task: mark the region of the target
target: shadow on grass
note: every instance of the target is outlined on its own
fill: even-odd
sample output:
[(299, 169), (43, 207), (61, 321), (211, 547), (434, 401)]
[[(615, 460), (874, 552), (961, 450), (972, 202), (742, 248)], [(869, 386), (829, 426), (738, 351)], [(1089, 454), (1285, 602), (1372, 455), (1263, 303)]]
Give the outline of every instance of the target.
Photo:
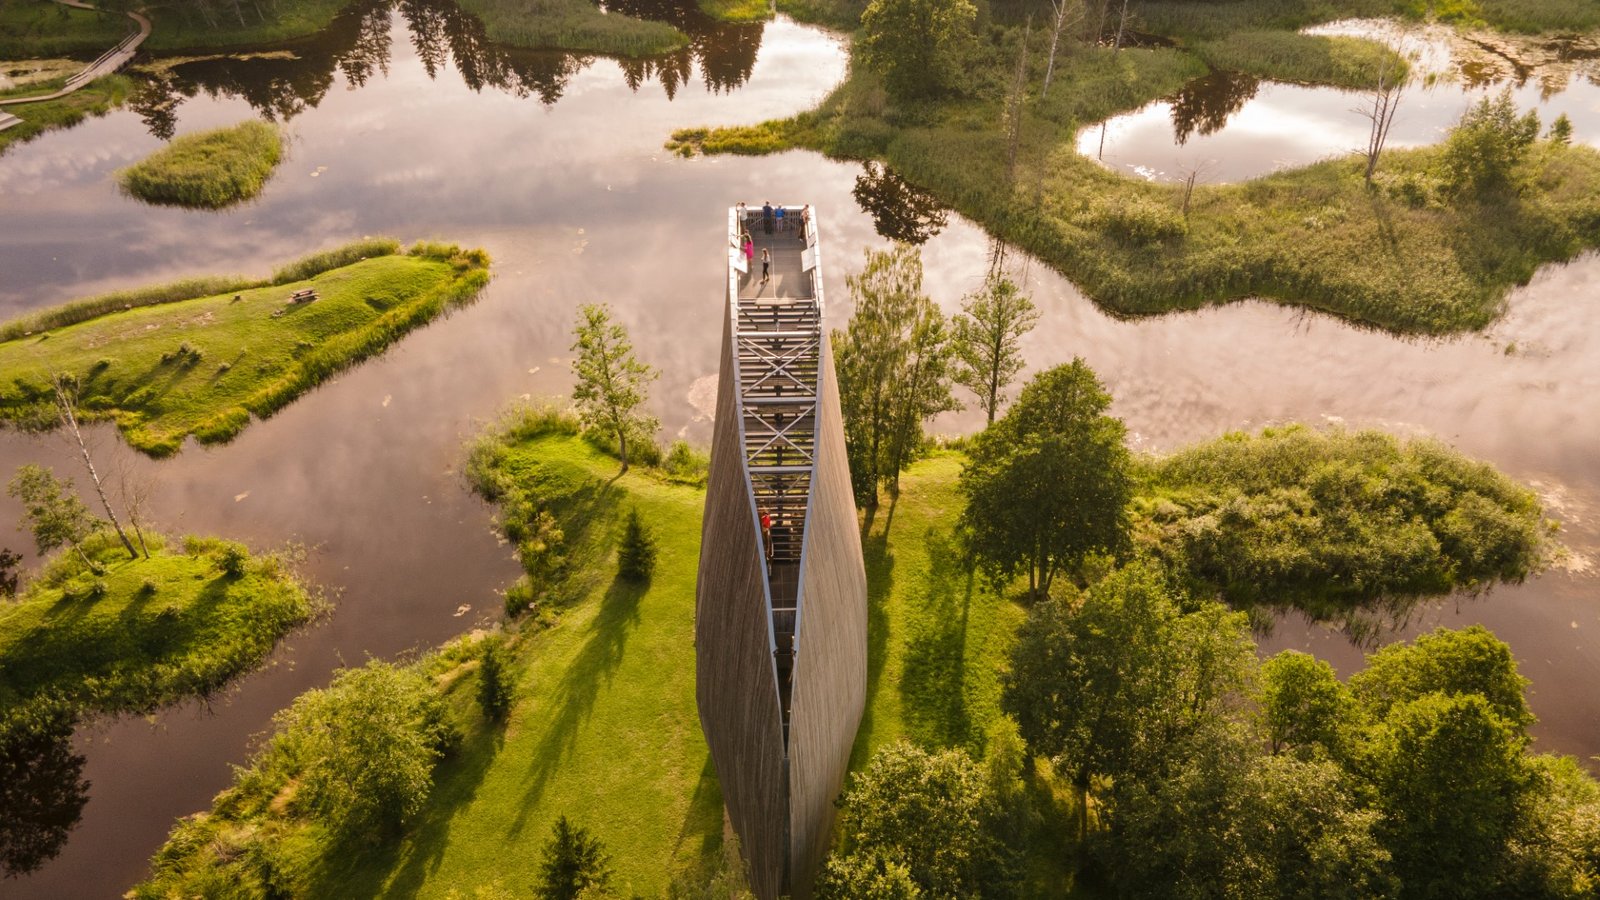
[(691, 872), (702, 873), (710, 866), (714, 866), (717, 855), (722, 848), (723, 800), (712, 760), (708, 754), (698, 779), (684, 818), (673, 844), (673, 856)]
[(889, 626), (888, 605), (894, 582), (894, 556), (888, 549), (889, 529), (894, 514), (892, 505), (883, 528), (875, 533), (871, 530), (877, 509), (868, 509), (862, 528), (862, 547), (867, 579), (867, 655), (868, 667), (865, 706), (851, 757), (850, 769), (858, 769), (865, 765), (870, 755), (874, 730), (873, 713), (879, 693), (888, 650)]
[(968, 626), (975, 587), (974, 573), (965, 567), (948, 533), (931, 528), (923, 536), (928, 562), (915, 588), (908, 593), (906, 616), (908, 627), (904, 668), (900, 686), (908, 736), (919, 745), (941, 748), (959, 746), (980, 754), (984, 743), (982, 729), (974, 726), (967, 704), (966, 691)]
[(425, 810), (406, 829), (406, 836), (400, 840), (380, 839), (376, 844), (330, 845), (323, 858), (324, 865), (312, 881), (307, 896), (326, 897), (417, 896), (429, 875), (438, 869), (448, 848), (451, 826), (459, 810), (474, 801), (480, 786), (503, 744), (503, 731), (499, 725), (487, 723), (471, 730), (453, 754), (440, 761), (435, 771), (435, 784)]
[(563, 674), (560, 683), (545, 702), (558, 713), (547, 727), (533, 758), (534, 764), (528, 775), (528, 786), (518, 815), (507, 830), (510, 837), (520, 834), (531, 811), (542, 799), (546, 787), (575, 746), (581, 726), (588, 720), (600, 691), (609, 685), (623, 658), (627, 639), (640, 621), (640, 604), (651, 583), (615, 578), (602, 599), (598, 613), (590, 625), (584, 644)]

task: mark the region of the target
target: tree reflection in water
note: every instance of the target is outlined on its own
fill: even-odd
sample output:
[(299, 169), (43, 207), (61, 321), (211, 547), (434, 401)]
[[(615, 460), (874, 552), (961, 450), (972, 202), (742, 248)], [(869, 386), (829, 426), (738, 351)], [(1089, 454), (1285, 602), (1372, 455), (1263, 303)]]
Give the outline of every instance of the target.
[(1169, 99), (1176, 143), (1181, 146), (1196, 132), (1203, 137), (1221, 129), (1229, 118), (1255, 96), (1260, 85), (1259, 78), (1233, 72), (1217, 71), (1189, 82), (1183, 89)]
[[(451, 62), (472, 90), (496, 89), (552, 105), (560, 99), (572, 78), (595, 62), (596, 55), (509, 47), (489, 41), (482, 22), (450, 0), (356, 0), (315, 37), (272, 48), (197, 59), (162, 67), (159, 59), (128, 101), (156, 137), (168, 140), (174, 133), (178, 109), (183, 100), (200, 94), (236, 96), (268, 119), (285, 121), (319, 104), (335, 82), (335, 73), (342, 74), (351, 86), (360, 87), (378, 73), (387, 74), (392, 51), (391, 14), (397, 10), (408, 27), (414, 49), (429, 77), (437, 77)], [(688, 35), (691, 42), (684, 49), (660, 56), (617, 60), (625, 81), (634, 91), (651, 81), (658, 81), (669, 99), (691, 81), (697, 64), (707, 90), (718, 93), (738, 88), (751, 78), (764, 27), (761, 23), (735, 25), (717, 22), (699, 11), (692, 0), (611, 0), (606, 11), (671, 23)]]
[(862, 209), (872, 217), (877, 234), (892, 241), (920, 245), (937, 235), (946, 226), (948, 208), (939, 203), (933, 196), (911, 185), (887, 167), (868, 161), (861, 175), (857, 176), (852, 194)]
[(80, 818), (90, 784), (81, 778), (85, 757), (73, 753), (70, 743), (74, 722), (71, 714), (58, 708), (24, 704), (8, 709), (0, 720), (0, 872), (8, 878), (30, 873), (56, 856)]

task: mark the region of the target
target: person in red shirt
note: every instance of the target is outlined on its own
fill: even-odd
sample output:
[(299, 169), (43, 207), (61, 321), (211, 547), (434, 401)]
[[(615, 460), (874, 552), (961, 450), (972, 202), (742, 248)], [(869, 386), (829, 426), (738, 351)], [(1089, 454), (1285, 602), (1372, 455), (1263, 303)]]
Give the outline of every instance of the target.
[(771, 534), (772, 520), (770, 515), (764, 508), (760, 512), (760, 523), (762, 534), (765, 556), (769, 561), (773, 555), (772, 532)]

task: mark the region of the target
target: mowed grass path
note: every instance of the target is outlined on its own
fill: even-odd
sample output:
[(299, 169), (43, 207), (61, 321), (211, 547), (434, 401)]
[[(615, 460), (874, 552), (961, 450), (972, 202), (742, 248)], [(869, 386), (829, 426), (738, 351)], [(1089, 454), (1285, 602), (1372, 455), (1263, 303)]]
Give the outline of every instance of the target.
[[(113, 419), (132, 446), (158, 457), (176, 452), (191, 433), (205, 443), (229, 440), (255, 417), (264, 418), (327, 377), (377, 352), (451, 307), (470, 300), (487, 281), (486, 257), (448, 247), (420, 246), (407, 255), (384, 255), (325, 271), (308, 278), (198, 298), (121, 310), (44, 332), (0, 342), (0, 420), (46, 427), (54, 417), (49, 379), (60, 373), (76, 377), (80, 404), (87, 416)], [(320, 298), (310, 303), (290, 304), (292, 291), (313, 288)]]
[[(574, 436), (542, 436), (518, 445), (506, 465), (523, 481), (590, 479), (612, 535), (629, 506), (636, 505), (659, 542), (655, 577), (642, 589), (614, 579), (615, 554), (606, 553), (586, 594), (545, 632), (526, 632), (516, 651), (525, 666), (504, 737), (470, 734), (464, 751), (442, 764), (430, 809), (397, 848), (324, 871), (318, 890), (327, 896), (442, 896), (496, 885), (518, 893), (531, 888), (552, 823), (563, 813), (593, 831), (611, 853), (616, 886), (643, 896), (660, 896), (677, 872), (706, 872), (722, 845), (722, 800), (695, 708), (694, 603), (704, 489), (666, 483), (640, 466), (613, 482), (617, 463)], [(869, 529), (870, 679), (868, 706), (856, 747), (854, 766), (863, 765), (873, 749), (903, 737), (931, 747), (958, 745), (977, 750), (998, 709), (998, 667), (1023, 612), (962, 572), (950, 547), (960, 455), (945, 452), (916, 465), (902, 477), (902, 493), (892, 512), (886, 502)]]

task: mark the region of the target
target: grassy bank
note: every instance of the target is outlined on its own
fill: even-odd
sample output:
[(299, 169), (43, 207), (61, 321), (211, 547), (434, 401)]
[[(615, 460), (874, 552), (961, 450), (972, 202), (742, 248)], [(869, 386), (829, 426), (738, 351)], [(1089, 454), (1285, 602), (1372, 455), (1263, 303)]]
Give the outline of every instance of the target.
[(460, 7), (476, 16), (483, 22), (487, 36), (493, 41), (519, 47), (593, 52), (632, 57), (661, 54), (688, 46), (688, 37), (672, 25), (603, 12), (589, 0), (460, 0)]
[(117, 173), (120, 185), (130, 194), (149, 203), (216, 209), (242, 202), (259, 194), (281, 159), (283, 148), (281, 132), (275, 124), (252, 120), (235, 126), (181, 136), (175, 139), (166, 147), (136, 164)]
[(32, 59), (73, 54), (97, 55), (118, 43), (132, 28), (131, 20), (119, 13), (98, 13), (66, 6), (46, 0), (9, 0), (0, 6), (0, 60)]
[(130, 559), (115, 539), (103, 533), (91, 539), (83, 549), (101, 572), (93, 572), (75, 552), (62, 552), (28, 585), (17, 602), (0, 604), (0, 706), (7, 709), (41, 700), (68, 706), (77, 714), (144, 713), (187, 698), (210, 695), (234, 677), (259, 665), (285, 633), (311, 618), (316, 605), (278, 556), (251, 557), (240, 544), (187, 537), (179, 546), (147, 532), (151, 558)]
[(770, 7), (767, 0), (696, 0), (697, 7), (703, 12), (717, 20), (732, 23), (743, 23), (763, 21), (770, 17)]
[[(410, 331), (475, 298), (488, 280), (488, 256), (449, 245), (420, 243), (402, 255), (394, 241), (363, 241), (290, 264), (265, 281), (200, 279), (169, 286), (92, 298), (32, 315), (0, 328), (0, 371), (7, 378), (0, 390), (0, 420), (22, 427), (52, 426), (50, 377), (63, 373), (77, 379), (79, 403), (86, 417), (113, 420), (132, 446), (158, 457), (176, 452), (189, 434), (206, 443), (226, 442), (256, 418), (265, 418), (320, 382), (383, 350)], [(317, 301), (290, 303), (291, 293), (304, 289), (317, 291)], [(200, 296), (194, 292), (223, 285), (222, 293)]]
[(1425, 199), (1405, 188), (1437, 180), (1438, 148), (1386, 152), (1378, 190), (1367, 188), (1358, 159), (1337, 159), (1233, 185), (1199, 185), (1185, 215), (1182, 186), (1120, 176), (1075, 152), (1077, 128), (1168, 94), (1205, 69), (1199, 58), (1185, 50), (1076, 48), (1062, 60), (1047, 98), (1038, 99), (1042, 72), (1035, 72), (1019, 138), (1015, 176), (1007, 175), (1008, 143), (1002, 124), (1003, 68), (1015, 65), (1015, 44), (987, 56), (987, 70), (975, 71), (972, 95), (933, 103), (898, 104), (887, 96), (875, 76), (862, 65), (815, 112), (745, 128), (680, 130), (669, 145), (681, 152), (764, 153), (805, 146), (838, 158), (883, 160), (904, 177), (1002, 238), (1039, 256), (1112, 313), (1144, 316), (1256, 296), (1404, 334), (1447, 334), (1481, 329), (1500, 316), (1507, 291), (1526, 282), (1540, 264), (1565, 260), (1600, 244), (1600, 151), (1540, 141), (1513, 173), (1520, 191), (1485, 198)]
[[(26, 142), (49, 130), (73, 126), (90, 116), (99, 116), (123, 104), (133, 87), (132, 81), (124, 75), (111, 75), (97, 79), (75, 92), (57, 100), (3, 107), (4, 111), (21, 118), (22, 123), (0, 132), (0, 155), (12, 146)], [(48, 94), (64, 86), (65, 78), (34, 84), (7, 91), (0, 91), (0, 97), (26, 96)]]
[(143, 46), (144, 50), (169, 53), (261, 45), (287, 41), (312, 35), (326, 28), (340, 11), (350, 4), (351, 0), (276, 0), (271, 4), (255, 5), (209, 4), (211, 11), (209, 17), (201, 13), (197, 4), (177, 2), (158, 2), (146, 10), (152, 21), (152, 32)]

